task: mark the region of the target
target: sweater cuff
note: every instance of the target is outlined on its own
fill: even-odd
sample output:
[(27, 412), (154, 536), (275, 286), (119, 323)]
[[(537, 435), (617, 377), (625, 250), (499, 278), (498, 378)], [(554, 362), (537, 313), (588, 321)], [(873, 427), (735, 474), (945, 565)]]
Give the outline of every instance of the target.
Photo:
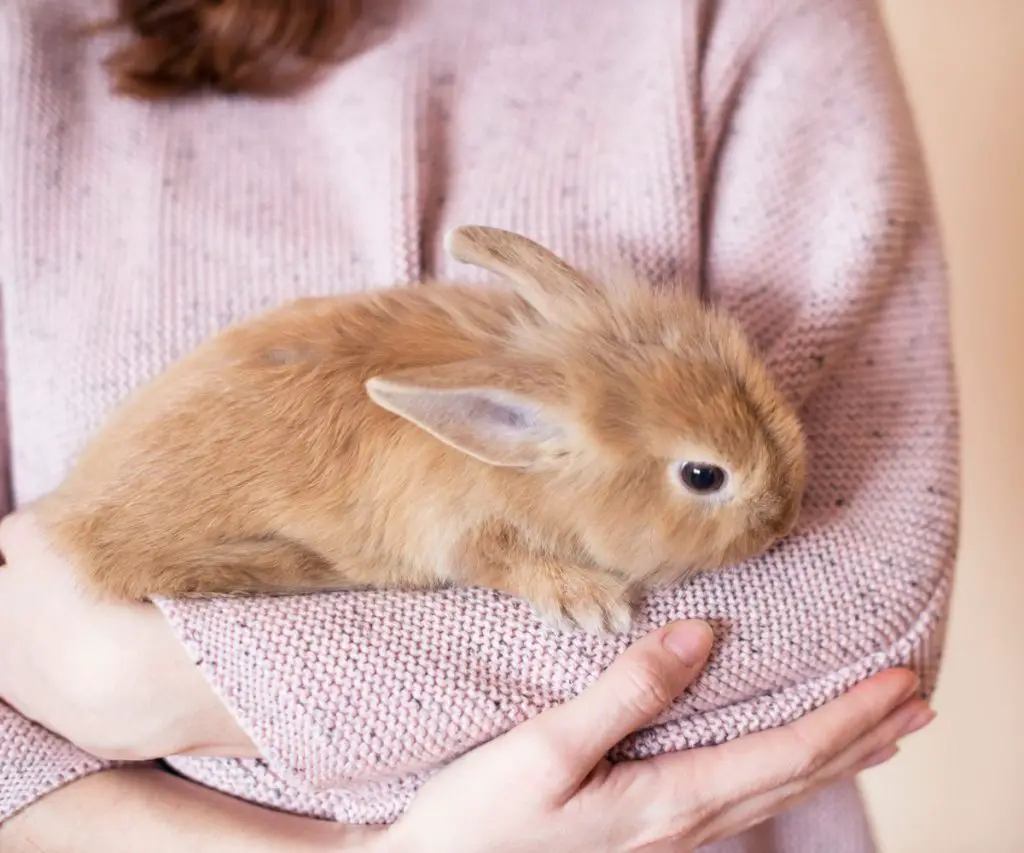
[(0, 703), (0, 825), (43, 796), (73, 781), (114, 766), (113, 762), (103, 761), (82, 751), (67, 741), (20, 715), (7, 705)]

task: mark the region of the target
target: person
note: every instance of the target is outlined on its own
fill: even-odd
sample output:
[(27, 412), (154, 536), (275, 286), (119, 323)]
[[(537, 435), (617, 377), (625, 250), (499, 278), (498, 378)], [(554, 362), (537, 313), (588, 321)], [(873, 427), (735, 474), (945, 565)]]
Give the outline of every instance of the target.
[[(870, 829), (851, 775), (894, 754), (896, 741), (927, 723), (948, 599), (957, 529), (957, 419), (941, 251), (919, 153), (878, 13), (870, 0), (652, 0), (648, 3), (451, 0), (368, 0), (356, 19), (353, 4), (310, 3), (311, 20), (290, 4), (123, 2), (122, 13), (140, 37), (108, 64), (128, 98), (110, 92), (100, 60), (107, 36), (81, 40), (93, 3), (16, 0), (0, 8), (0, 163), (7, 458), (15, 507), (0, 529), (0, 846), (5, 850), (421, 850), (692, 850), (703, 845), (735, 853), (873, 850)], [(586, 267), (617, 254), (660, 286), (699, 286), (743, 319), (806, 420), (814, 464), (800, 529), (764, 559), (650, 598), (630, 647), (544, 632), (518, 603), (469, 590), (121, 605), (92, 601), (34, 524), (29, 503), (57, 482), (76, 448), (126, 392), (218, 327), (290, 298), (459, 274), (440, 251), (443, 232), (466, 221), (517, 229)], [(288, 91), (270, 100), (189, 94), (197, 81), (225, 91), (272, 92), (282, 79)]]

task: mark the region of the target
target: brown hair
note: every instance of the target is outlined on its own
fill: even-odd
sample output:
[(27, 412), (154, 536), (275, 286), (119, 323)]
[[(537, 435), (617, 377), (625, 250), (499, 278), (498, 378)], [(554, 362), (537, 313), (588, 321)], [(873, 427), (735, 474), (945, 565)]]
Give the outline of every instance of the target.
[(339, 60), (342, 44), (361, 12), (362, 0), (118, 0), (116, 18), (108, 26), (129, 28), (132, 40), (112, 53), (106, 61), (116, 91), (136, 97), (159, 99), (190, 94), (206, 89), (218, 92), (269, 96), (290, 94), (308, 85), (327, 66)]

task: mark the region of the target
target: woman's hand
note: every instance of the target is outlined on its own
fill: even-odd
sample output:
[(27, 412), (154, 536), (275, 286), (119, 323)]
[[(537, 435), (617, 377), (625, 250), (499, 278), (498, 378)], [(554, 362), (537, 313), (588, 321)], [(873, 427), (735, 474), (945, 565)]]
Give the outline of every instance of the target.
[[(603, 757), (623, 736), (650, 723), (699, 674), (711, 646), (711, 633), (705, 624), (687, 621), (655, 632), (635, 644), (580, 697), (541, 715), (459, 759), (425, 785), (405, 817), (387, 832), (359, 838), (385, 849), (453, 853), (489, 850), (682, 851), (738, 832), (840, 778), (895, 754), (895, 741), (930, 721), (931, 713), (924, 701), (911, 698), (917, 686), (915, 675), (901, 669), (883, 673), (791, 725), (721, 745), (612, 766)], [(157, 609), (149, 605), (100, 604), (76, 586), (72, 569), (49, 549), (29, 515), (18, 515), (0, 524), (0, 544), (10, 564), (0, 571), (0, 698), (85, 749), (102, 757), (143, 760), (177, 753), (253, 757), (255, 748), (196, 669)]]
[(625, 853), (631, 851), (682, 853), (743, 831), (834, 782), (893, 756), (898, 739), (928, 724), (933, 714), (923, 701), (913, 698), (917, 677), (905, 670), (891, 670), (868, 680), (840, 698), (788, 726), (739, 738), (726, 744), (611, 765), (603, 757), (622, 737), (649, 724), (692, 682), (704, 664), (711, 645), (712, 633), (704, 622), (682, 622), (653, 633), (633, 645), (581, 696), (533, 719), (453, 763), (424, 786), (404, 818), (376, 839), (380, 850), (455, 853), (558, 850), (562, 853)]
[(255, 747), (197, 669), (155, 605), (130, 605), (99, 602), (77, 583), (72, 566), (52, 551), (30, 512), (17, 514), (0, 521), (0, 548), (8, 565), (0, 569), (0, 698), (22, 713), (96, 756), (114, 760), (146, 760), (176, 754), (223, 755), (237, 757), (258, 756)]

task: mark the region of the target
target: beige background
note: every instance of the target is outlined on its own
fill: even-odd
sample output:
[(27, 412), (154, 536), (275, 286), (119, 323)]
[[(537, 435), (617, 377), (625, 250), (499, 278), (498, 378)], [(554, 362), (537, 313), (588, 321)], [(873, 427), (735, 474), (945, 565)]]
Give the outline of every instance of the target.
[(937, 197), (951, 267), (955, 345), (963, 408), (964, 513), (959, 571), (945, 665), (935, 702), (938, 718), (928, 730), (907, 741), (896, 760), (863, 776), (883, 853), (1024, 853), (1024, 448), (1024, 0), (881, 0), (918, 122)]

